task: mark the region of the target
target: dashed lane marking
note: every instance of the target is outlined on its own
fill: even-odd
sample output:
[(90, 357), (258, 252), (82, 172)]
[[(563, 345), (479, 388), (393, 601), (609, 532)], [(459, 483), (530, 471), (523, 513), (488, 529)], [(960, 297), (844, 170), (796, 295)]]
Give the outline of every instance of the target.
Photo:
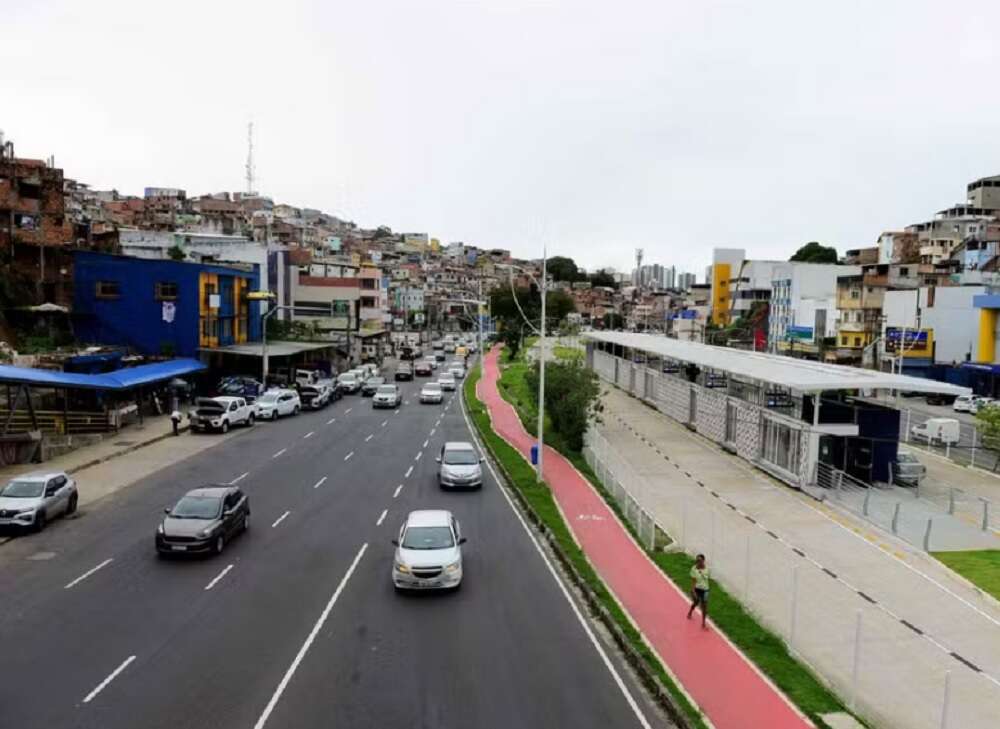
[(336, 418), (331, 418), (325, 423), (328, 425), (333, 424), (336, 420)]
[(315, 485), (312, 487), (315, 489), (319, 488), (327, 479), (327, 476), (323, 476), (323, 477), (319, 479)]
[(234, 568), (234, 564), (229, 564), (204, 588), (205, 591), (209, 591)]
[(381, 526), (387, 515), (387, 509), (385, 509), (381, 514), (378, 519), (376, 523), (376, 526)]
[(65, 585), (64, 589), (69, 589), (81, 582), (113, 561), (113, 558), (108, 558), (99, 564)]
[(244, 479), (249, 475), (249, 472), (244, 472), (244, 473), (230, 481), (230, 485), (234, 485), (238, 483)]
[(423, 446), (424, 448), (428, 448), (427, 447), (429, 443), (429, 439), (424, 441)]
[(282, 448), (272, 456), (272, 459), (279, 457), (287, 451), (287, 448)]
[(83, 699), (83, 703), (89, 703), (109, 684), (135, 660), (137, 656), (131, 655), (109, 675)]
[(386, 427), (388, 420), (384, 420), (381, 424), (381, 427)]
[(407, 470), (404, 476), (404, 478), (409, 478), (413, 470), (413, 466), (411, 465)]
[(353, 408), (347, 408), (344, 413), (345, 415), (350, 413), (351, 412)]
[(373, 434), (369, 434), (365, 439), (365, 442), (369, 442), (373, 437)]
[(395, 490), (393, 496), (394, 499), (398, 497), (403, 487), (403, 484), (399, 484)]
[(281, 522), (289, 516), (290, 512), (286, 510), (281, 516), (272, 523), (272, 528), (276, 528)]
[(303, 439), (307, 439), (313, 436), (314, 435), (314, 431), (311, 431), (309, 432), (303, 436)]
[(345, 461), (349, 460), (354, 454), (354, 451), (349, 452), (344, 458), (344, 462)]

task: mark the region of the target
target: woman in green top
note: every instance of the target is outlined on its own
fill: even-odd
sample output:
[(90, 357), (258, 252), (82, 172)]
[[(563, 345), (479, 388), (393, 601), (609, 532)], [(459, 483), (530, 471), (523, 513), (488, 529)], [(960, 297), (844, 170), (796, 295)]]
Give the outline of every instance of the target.
[(692, 567), (690, 573), (692, 580), (692, 597), (693, 601), (687, 615), (688, 620), (692, 617), (693, 612), (700, 604), (702, 615), (702, 627), (707, 628), (706, 624), (707, 612), (707, 600), (709, 588), (709, 571), (706, 565), (705, 555), (698, 553), (695, 563)]

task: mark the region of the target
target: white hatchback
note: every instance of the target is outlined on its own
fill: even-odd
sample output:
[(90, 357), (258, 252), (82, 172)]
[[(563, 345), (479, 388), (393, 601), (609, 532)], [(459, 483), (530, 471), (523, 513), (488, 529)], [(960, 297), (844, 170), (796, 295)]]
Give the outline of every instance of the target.
[(462, 551), (460, 546), (466, 542), (459, 525), (452, 513), (446, 510), (419, 510), (410, 512), (400, 530), (398, 538), (391, 541), (396, 547), (392, 570), (393, 585), (398, 590), (456, 589), (460, 586), (463, 576)]

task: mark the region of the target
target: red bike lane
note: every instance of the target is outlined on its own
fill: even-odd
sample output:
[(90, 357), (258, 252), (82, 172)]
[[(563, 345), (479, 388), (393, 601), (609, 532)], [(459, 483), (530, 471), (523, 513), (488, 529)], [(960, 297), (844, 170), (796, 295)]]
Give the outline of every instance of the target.
[[(570, 528), (587, 557), (650, 644), (716, 729), (801, 729), (815, 726), (798, 712), (777, 689), (756, 670), (745, 657), (710, 624), (707, 630), (701, 628), (700, 615), (688, 620), (686, 615), (690, 602), (687, 596), (665, 577), (636, 544), (592, 485), (558, 452), (546, 446), (543, 473)], [(486, 404), (494, 430), (530, 461), (530, 450), (536, 440), (524, 429), (513, 407), (498, 394), (498, 347), (484, 356), (484, 373), (477, 386), (477, 396)]]

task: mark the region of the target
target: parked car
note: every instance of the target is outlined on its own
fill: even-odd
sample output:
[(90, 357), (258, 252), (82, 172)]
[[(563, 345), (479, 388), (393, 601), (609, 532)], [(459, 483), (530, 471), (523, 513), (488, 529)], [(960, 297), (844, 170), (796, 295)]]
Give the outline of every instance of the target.
[(407, 363), (398, 363), (394, 376), (395, 380), (400, 381), (407, 380), (405, 381), (413, 380), (415, 369), (416, 368)]
[(432, 368), (428, 362), (422, 361), (415, 364), (413, 368), (413, 373), (418, 376), (424, 377), (432, 375)]
[(952, 404), (953, 410), (957, 412), (972, 412), (975, 401), (978, 396), (971, 394), (966, 395), (960, 395), (956, 397)]
[(340, 375), (338, 378), (338, 383), (342, 391), (346, 394), (352, 394), (356, 393), (361, 389), (362, 381), (356, 372), (350, 371)]
[(361, 388), (361, 392), (362, 396), (367, 397), (373, 396), (381, 385), (385, 384), (385, 378), (381, 377), (369, 377), (364, 383)]
[(444, 391), (455, 391), (457, 387), (456, 379), (454, 375), (448, 372), (439, 375), (437, 382)]
[(402, 402), (402, 395), (399, 386), (392, 384), (383, 384), (378, 388), (373, 397), (373, 408), (378, 408), (387, 407), (394, 408), (399, 406)]
[(930, 444), (953, 445), (958, 443), (960, 439), (960, 424), (958, 420), (951, 418), (931, 418), (926, 421), (911, 428), (911, 434), (915, 440), (923, 440)]
[(951, 394), (937, 393), (930, 393), (925, 395), (925, 400), (928, 405), (952, 405), (957, 398), (957, 396)]
[(297, 415), (301, 408), (301, 399), (296, 391), (288, 389), (273, 389), (264, 393), (255, 403), (257, 410), (257, 418), (275, 421), (278, 417), (289, 415)]
[(468, 442), (446, 442), (442, 447), (440, 454), (436, 457), (436, 461), (440, 464), (438, 477), (438, 481), (441, 488), (481, 488), (483, 480), (481, 464), (485, 460), (480, 457), (473, 445)]
[(198, 398), (195, 402), (195, 408), (188, 413), (190, 426), (193, 431), (218, 430), (225, 434), (233, 426), (238, 425), (253, 426), (255, 418), (255, 405), (249, 403), (242, 397), (221, 396), (212, 398)]
[(440, 385), (436, 382), (427, 382), (421, 389), (419, 397), (421, 403), (441, 403), (443, 400), (443, 391)]
[(242, 397), (252, 403), (265, 389), (261, 382), (250, 377), (242, 376), (232, 376), (221, 379), (216, 389), (217, 395), (224, 396), (233, 396)]
[(16, 477), (9, 481), (0, 492), (0, 527), (10, 527), (40, 531), (45, 528), (48, 521), (61, 514), (71, 515), (77, 510), (78, 494), (77, 483), (63, 471), (51, 471), (30, 473)]
[(157, 528), (155, 539), (156, 550), (160, 555), (170, 554), (211, 552), (218, 554), (222, 552), (227, 542), (237, 535), (247, 530), (249, 526), (250, 510), (248, 497), (237, 487), (224, 485), (210, 485), (190, 491), (181, 498), (174, 507), (165, 509), (166, 515)]
[(391, 541), (396, 547), (393, 563), (392, 579), (395, 590), (416, 589), (458, 589), (463, 577), (463, 570), (461, 546), (467, 539), (462, 535), (459, 523), (448, 510), (422, 510), (410, 512), (400, 529), (398, 538)]
[(332, 401), (334, 388), (333, 380), (319, 380), (315, 384), (307, 385), (301, 385), (298, 390), (302, 408), (317, 410), (323, 408)]
[(317, 370), (301, 369), (295, 369), (295, 383), (299, 385), (312, 385), (325, 378), (323, 373)]
[(903, 484), (917, 486), (923, 479), (926, 475), (926, 467), (911, 453), (904, 451), (899, 451), (897, 455), (896, 460), (892, 462), (892, 472), (893, 482)]

